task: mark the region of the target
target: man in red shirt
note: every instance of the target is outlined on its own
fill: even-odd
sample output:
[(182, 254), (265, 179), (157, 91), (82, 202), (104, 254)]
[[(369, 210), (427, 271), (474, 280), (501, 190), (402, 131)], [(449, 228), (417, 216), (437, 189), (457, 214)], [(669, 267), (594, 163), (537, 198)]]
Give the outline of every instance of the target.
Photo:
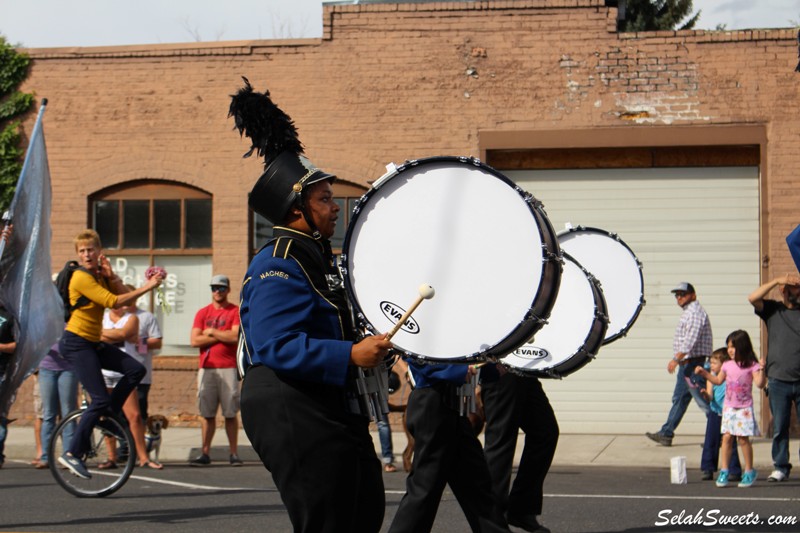
[(211, 463), (209, 452), (215, 431), (217, 406), (221, 407), (230, 449), (230, 464), (239, 467), (242, 463), (237, 453), (238, 425), (237, 415), (240, 403), (240, 391), (236, 365), (239, 325), (239, 307), (227, 301), (230, 288), (228, 276), (216, 275), (211, 279), (212, 303), (198, 311), (195, 317), (191, 333), (191, 345), (200, 349), (198, 384), (198, 400), (199, 410), (202, 417), (202, 454), (189, 463), (194, 466), (205, 466)]

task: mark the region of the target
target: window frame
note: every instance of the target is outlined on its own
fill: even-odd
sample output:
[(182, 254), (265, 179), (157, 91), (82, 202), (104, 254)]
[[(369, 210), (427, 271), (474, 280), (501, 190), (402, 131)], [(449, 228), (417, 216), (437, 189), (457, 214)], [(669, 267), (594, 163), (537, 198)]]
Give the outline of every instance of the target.
[[(117, 242), (124, 244), (124, 215), (123, 202), (127, 200), (149, 200), (148, 248), (140, 248), (110, 247), (103, 243), (103, 247), (109, 256), (125, 255), (130, 256), (149, 256), (151, 265), (156, 263), (156, 257), (166, 255), (213, 255), (213, 221), (214, 217), (213, 196), (209, 193), (189, 185), (159, 180), (146, 179), (126, 182), (107, 188), (90, 195), (88, 219), (91, 227), (96, 229), (95, 203), (99, 201), (119, 201), (117, 232)], [(180, 200), (180, 248), (154, 248), (155, 240), (155, 219), (154, 204), (155, 200)], [(211, 234), (211, 246), (200, 248), (186, 248), (186, 200), (205, 199), (211, 202), (210, 218)]]

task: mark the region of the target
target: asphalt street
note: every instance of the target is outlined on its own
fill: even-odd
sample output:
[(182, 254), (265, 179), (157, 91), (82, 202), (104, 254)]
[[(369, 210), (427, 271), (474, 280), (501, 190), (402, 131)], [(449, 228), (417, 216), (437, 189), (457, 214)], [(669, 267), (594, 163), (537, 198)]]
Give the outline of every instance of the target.
[[(99, 499), (82, 499), (71, 496), (57, 485), (48, 470), (36, 470), (22, 460), (7, 461), (0, 472), (0, 531), (51, 532), (73, 531), (90, 532), (145, 532), (252, 531), (291, 532), (288, 517), (268, 474), (260, 464), (251, 461), (239, 469), (220, 463), (205, 468), (191, 467), (183, 463), (170, 463), (161, 471), (137, 469), (126, 485), (114, 495)], [(712, 482), (702, 482), (691, 476), (686, 485), (671, 485), (669, 469), (578, 466), (555, 466), (547, 478), (543, 522), (555, 533), (738, 531), (759, 532), (800, 532), (800, 479), (791, 479), (782, 483), (768, 483), (762, 478), (752, 489), (716, 488)], [(461, 533), (470, 530), (452, 493), (445, 491), (433, 531), (444, 533)], [(386, 503), (383, 531), (387, 531), (404, 491), (405, 473), (384, 474)]]

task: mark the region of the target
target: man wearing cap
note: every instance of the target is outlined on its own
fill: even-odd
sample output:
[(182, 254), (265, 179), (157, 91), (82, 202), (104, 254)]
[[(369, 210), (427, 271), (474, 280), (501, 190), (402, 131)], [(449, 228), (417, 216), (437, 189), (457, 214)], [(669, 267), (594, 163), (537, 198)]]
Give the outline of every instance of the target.
[(230, 111), (239, 129), (254, 141), (251, 150), (265, 156), (265, 169), (249, 194), (249, 207), (275, 224), (272, 239), (254, 257), (244, 278), (241, 295), (242, 351), (239, 362), (244, 374), (242, 393), (242, 422), (249, 439), (273, 479), (296, 532), (352, 532), (378, 533), (383, 521), (385, 501), (381, 468), (369, 430), (369, 418), (360, 408), (354, 380), (360, 367), (375, 367), (383, 360), (392, 344), (384, 335), (370, 335), (357, 342), (342, 280), (335, 265), (329, 240), (334, 232), (340, 207), (334, 202), (332, 184), (335, 177), (320, 170), (304, 157), (292, 121), (270, 100), (268, 92), (256, 94), (246, 80), (246, 87), (233, 96)]
[(239, 410), (240, 395), (236, 364), (236, 352), (239, 330), (239, 308), (228, 301), (230, 286), (228, 276), (216, 275), (211, 280), (212, 303), (198, 311), (195, 317), (191, 333), (191, 345), (200, 349), (198, 384), (198, 403), (201, 416), (202, 448), (201, 455), (190, 462), (192, 466), (205, 466), (211, 463), (209, 452), (216, 427), (216, 418), (217, 406), (221, 407), (230, 449), (229, 463), (234, 466), (239, 466), (243, 463), (238, 456), (237, 444), (238, 436), (238, 425), (237, 414)]
[(696, 378), (694, 372), (695, 368), (703, 365), (712, 351), (713, 341), (710, 321), (706, 312), (697, 300), (695, 289), (690, 282), (681, 282), (672, 291), (677, 303), (683, 310), (673, 338), (673, 356), (666, 367), (670, 374), (676, 373), (676, 382), (672, 399), (672, 406), (666, 422), (657, 433), (646, 433), (647, 437), (664, 446), (671, 446), (675, 431), (682, 419), (692, 398), (706, 415), (710, 410), (708, 402), (700, 395), (705, 383)]
[[(749, 302), (753, 305), (755, 312), (765, 323), (768, 335), (768, 343), (766, 363), (762, 360), (761, 364), (766, 368), (768, 379), (769, 402), (773, 420), (773, 433), (772, 456), (774, 464), (774, 470), (767, 479), (771, 482), (779, 482), (788, 479), (792, 466), (789, 460), (789, 439), (792, 402), (800, 414), (800, 276), (788, 274), (763, 284), (748, 296)], [(777, 286), (782, 294), (782, 302), (764, 298)]]

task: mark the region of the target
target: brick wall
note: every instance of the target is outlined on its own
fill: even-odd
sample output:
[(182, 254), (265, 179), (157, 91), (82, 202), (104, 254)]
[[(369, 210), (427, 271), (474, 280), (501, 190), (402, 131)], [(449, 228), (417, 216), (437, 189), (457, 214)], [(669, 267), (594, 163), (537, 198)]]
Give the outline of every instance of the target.
[[(269, 88), (275, 101), (294, 118), (311, 161), (344, 180), (364, 185), (383, 174), (385, 163), (437, 155), (481, 155), (481, 136), (493, 132), (538, 132), (622, 128), (641, 131), (699, 126), (764, 125), (768, 139), (761, 152), (764, 278), (793, 268), (783, 238), (797, 224), (800, 108), (796, 37), (793, 29), (724, 32), (692, 31), (616, 34), (616, 10), (601, 0), (519, 0), (398, 4), (325, 5), (322, 39), (28, 50), (34, 61), (24, 89), (50, 99), (45, 125), (53, 183), (53, 263), (62, 264), (72, 253), (70, 236), (88, 224), (88, 195), (109, 186), (138, 178), (158, 178), (196, 186), (214, 195), (213, 268), (239, 280), (245, 271), (248, 254), (246, 193), (261, 169), (259, 162), (240, 158), (248, 146), (235, 133), (226, 115), (230, 96), (240, 85), (240, 75), (246, 75), (258, 90)], [(191, 414), (193, 372), (159, 367), (155, 382), (176, 384), (168, 393), (186, 395), (164, 403)], [(596, 148), (603, 148), (604, 138), (598, 135)]]

